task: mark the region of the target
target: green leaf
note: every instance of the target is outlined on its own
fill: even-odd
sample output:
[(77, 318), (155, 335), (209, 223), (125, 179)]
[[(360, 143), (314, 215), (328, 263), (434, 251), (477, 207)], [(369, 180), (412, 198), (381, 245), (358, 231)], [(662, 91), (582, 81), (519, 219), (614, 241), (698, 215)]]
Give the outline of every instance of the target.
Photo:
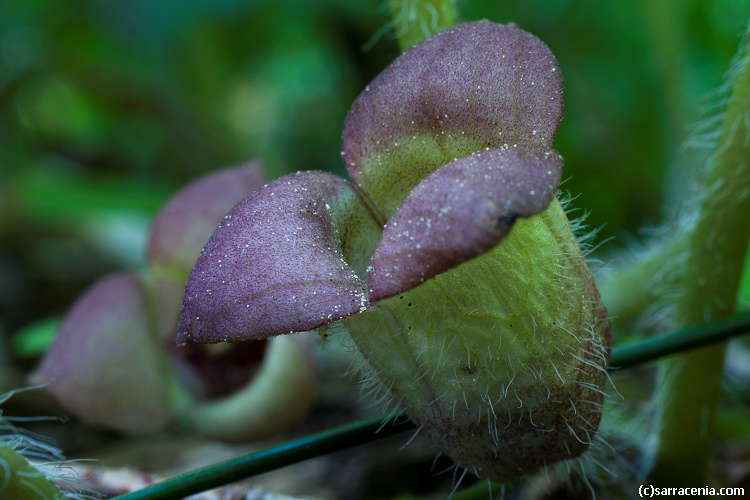
[(11, 343), (11, 348), (14, 355), (20, 358), (38, 358), (45, 354), (57, 335), (62, 320), (59, 316), (38, 321), (28, 325), (16, 333), (13, 337)]

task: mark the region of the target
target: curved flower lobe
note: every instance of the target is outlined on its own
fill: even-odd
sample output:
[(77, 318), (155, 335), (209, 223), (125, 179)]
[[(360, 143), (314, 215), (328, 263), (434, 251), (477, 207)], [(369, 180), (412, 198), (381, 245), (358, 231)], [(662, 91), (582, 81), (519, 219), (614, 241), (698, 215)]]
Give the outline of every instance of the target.
[(209, 342), (255, 340), (292, 332), (306, 331), (367, 309), (369, 302), (363, 277), (366, 259), (371, 253), (380, 230), (347, 182), (331, 174), (320, 172), (304, 172), (283, 177), (270, 183), (238, 204), (226, 217), (204, 248), (187, 283), (177, 341)]
[(554, 198), (560, 183), (563, 161), (556, 151), (521, 145), (514, 147), (485, 151), (461, 158), (438, 169), (428, 176), (413, 189), (388, 223), (372, 259), (369, 276), (370, 299), (378, 301), (408, 290), (434, 276), (488, 251), (504, 239), (518, 217), (529, 217), (543, 212)]
[(195, 181), (178, 192), (162, 210), (154, 222), (151, 230), (148, 247), (148, 258), (151, 265), (171, 269), (188, 274), (206, 241), (232, 204), (258, 189), (265, 183), (261, 163), (255, 160), (240, 166), (219, 171)]
[(483, 21), (460, 25), (440, 33), (411, 48), (374, 79), (354, 103), (346, 119), (342, 142), (343, 158), (352, 181), (362, 189), (386, 219), (395, 211), (410, 190), (430, 172), (454, 159), (488, 148), (498, 148), (506, 144), (527, 144), (551, 148), (563, 111), (563, 79), (556, 60), (546, 45), (535, 36), (516, 27)]

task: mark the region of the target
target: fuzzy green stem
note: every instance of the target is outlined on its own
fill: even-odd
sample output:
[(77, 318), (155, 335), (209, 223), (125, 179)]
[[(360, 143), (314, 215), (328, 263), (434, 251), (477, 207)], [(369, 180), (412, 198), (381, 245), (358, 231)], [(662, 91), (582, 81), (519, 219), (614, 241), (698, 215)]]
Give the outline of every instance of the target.
[(660, 304), (664, 304), (667, 298), (674, 295), (681, 285), (681, 280), (684, 274), (685, 257), (690, 231), (694, 228), (690, 227), (681, 228), (668, 239), (651, 246), (633, 261), (624, 264), (614, 271), (597, 278), (597, 287), (612, 319), (613, 331), (620, 332), (631, 328), (645, 311)]
[(411, 46), (435, 34), (456, 24), (456, 17), (455, 0), (388, 0), (388, 5), (392, 15), (394, 29), (399, 41), (399, 45), (402, 51), (406, 51)]
[[(739, 282), (750, 236), (747, 217), (750, 212), (750, 77), (750, 54), (746, 36), (745, 44), (734, 66), (731, 78), (732, 90), (724, 115), (720, 137), (710, 165), (705, 192), (701, 201), (698, 221), (691, 237), (686, 266), (687, 273), (683, 280), (684, 292), (677, 303), (677, 320), (680, 325), (696, 324), (728, 317), (734, 312)], [(656, 448), (650, 480), (654, 485), (689, 487), (706, 485), (725, 348), (725, 342), (721, 344), (679, 355), (667, 360), (661, 368), (657, 396), (660, 406)]]

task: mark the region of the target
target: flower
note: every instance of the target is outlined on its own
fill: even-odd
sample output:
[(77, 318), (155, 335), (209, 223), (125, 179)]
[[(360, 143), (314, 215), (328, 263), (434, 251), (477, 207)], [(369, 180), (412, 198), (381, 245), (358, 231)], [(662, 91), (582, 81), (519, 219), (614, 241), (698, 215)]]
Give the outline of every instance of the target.
[[(316, 376), (308, 339), (298, 337), (209, 349), (205, 346), (177, 349), (174, 342), (184, 284), (202, 246), (218, 222), (237, 200), (261, 186), (265, 181), (259, 161), (215, 172), (195, 181), (177, 193), (162, 210), (152, 226), (147, 254), (150, 267), (142, 273), (122, 272), (107, 276), (87, 290), (66, 315), (55, 342), (31, 376), (32, 383), (39, 384), (65, 409), (91, 423), (128, 433), (159, 432), (182, 418), (205, 436), (235, 441), (260, 438), (284, 430), (306, 415), (315, 397)], [(284, 386), (286, 390), (267, 392), (268, 386)]]
[(563, 79), (554, 56), (538, 38), (516, 27), (480, 21), (451, 28), (409, 49), (372, 81), (355, 101), (345, 121), (341, 152), (352, 183), (326, 172), (302, 172), (276, 179), (246, 198), (227, 214), (202, 251), (186, 285), (178, 334), (178, 343), (240, 342), (311, 330), (340, 320), (367, 362), (366, 369), (454, 461), (479, 477), (504, 482), (552, 462), (578, 456), (591, 444), (600, 420), (609, 344), (609, 322), (584, 256), (556, 195), (564, 161), (551, 147), (563, 111)]

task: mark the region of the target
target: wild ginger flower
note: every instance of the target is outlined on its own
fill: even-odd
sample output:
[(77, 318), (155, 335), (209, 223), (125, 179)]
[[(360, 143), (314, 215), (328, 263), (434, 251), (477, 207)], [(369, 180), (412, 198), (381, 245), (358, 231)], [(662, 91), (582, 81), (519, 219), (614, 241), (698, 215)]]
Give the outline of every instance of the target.
[(538, 38), (517, 28), (481, 21), (451, 28), (409, 49), (373, 80), (354, 102), (345, 123), (341, 153), (353, 184), (326, 172), (303, 172), (279, 178), (245, 199), (228, 214), (204, 248), (190, 276), (184, 296), (178, 342), (244, 341), (315, 329), (340, 320), (369, 365), (368, 370), (453, 461), (480, 477), (503, 482), (551, 463), (580, 455), (592, 441), (600, 420), (609, 343), (609, 325), (589, 268), (556, 196), (564, 161), (551, 147), (563, 110), (563, 79), (554, 56)]
[[(317, 380), (309, 341), (300, 337), (280, 337), (266, 343), (249, 343), (216, 349), (200, 346), (178, 349), (174, 344), (184, 283), (203, 245), (219, 221), (237, 200), (263, 185), (264, 178), (259, 161), (211, 173), (180, 190), (159, 213), (151, 229), (147, 254), (149, 267), (142, 273), (121, 272), (105, 277), (84, 293), (65, 317), (56, 340), (31, 377), (66, 410), (88, 422), (127, 433), (142, 433), (163, 430), (180, 418), (205, 436), (234, 441), (262, 438), (287, 429), (306, 415), (315, 397)], [(267, 389), (283, 385), (283, 391)]]

